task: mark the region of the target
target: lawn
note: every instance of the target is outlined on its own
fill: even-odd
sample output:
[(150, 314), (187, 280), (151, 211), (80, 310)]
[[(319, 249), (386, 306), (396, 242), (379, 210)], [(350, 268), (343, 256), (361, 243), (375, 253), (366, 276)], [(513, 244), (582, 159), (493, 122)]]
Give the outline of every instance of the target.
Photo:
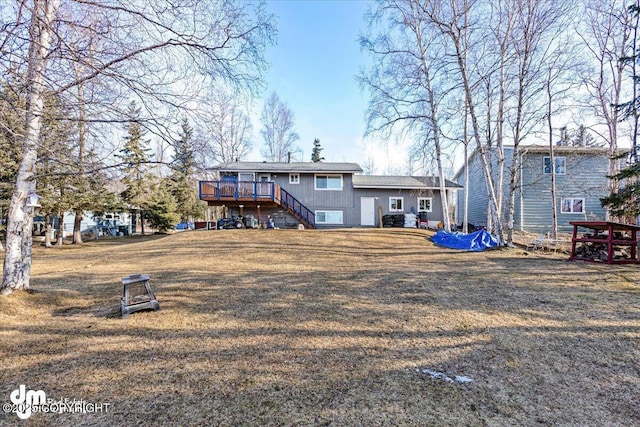
[[(98, 413), (33, 414), (27, 425), (44, 426), (94, 425), (351, 426), (401, 425), (420, 426), (640, 426), (640, 267), (566, 261), (567, 255), (531, 252), (516, 248), (475, 253), (459, 252), (432, 245), (429, 231), (396, 229), (339, 231), (261, 230), (191, 231), (173, 235), (98, 241), (55, 249), (34, 248), (32, 291), (0, 298), (0, 403), (8, 403), (10, 392), (25, 383), (26, 389), (43, 390), (52, 400), (77, 399), (108, 408)], [(120, 278), (135, 273), (148, 273), (162, 310), (134, 313), (127, 320), (119, 317)], [(17, 415), (0, 412), (0, 425), (18, 425)]]

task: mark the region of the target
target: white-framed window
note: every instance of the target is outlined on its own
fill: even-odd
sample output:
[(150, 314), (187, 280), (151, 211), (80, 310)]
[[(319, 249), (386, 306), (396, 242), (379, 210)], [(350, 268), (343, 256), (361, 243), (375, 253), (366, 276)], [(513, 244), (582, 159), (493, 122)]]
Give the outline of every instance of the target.
[(239, 173), (238, 178), (239, 181), (248, 182), (254, 181), (254, 173)]
[(337, 190), (342, 191), (343, 187), (343, 175), (315, 175), (315, 190)]
[(343, 211), (315, 211), (315, 224), (343, 224)]
[(584, 214), (585, 210), (585, 198), (561, 198), (561, 213), (578, 214)]
[(300, 182), (300, 175), (297, 173), (290, 173), (289, 176), (289, 183), (292, 184), (299, 184)]
[(389, 197), (389, 211), (392, 212), (400, 212), (404, 210), (404, 204), (403, 197)]
[(417, 200), (418, 202), (418, 211), (421, 212), (432, 212), (432, 198), (420, 197), (419, 196)]
[[(555, 167), (555, 173), (559, 175), (566, 175), (566, 157), (561, 156), (554, 157)], [(543, 174), (551, 174), (551, 160), (550, 156), (544, 156), (543, 161)]]

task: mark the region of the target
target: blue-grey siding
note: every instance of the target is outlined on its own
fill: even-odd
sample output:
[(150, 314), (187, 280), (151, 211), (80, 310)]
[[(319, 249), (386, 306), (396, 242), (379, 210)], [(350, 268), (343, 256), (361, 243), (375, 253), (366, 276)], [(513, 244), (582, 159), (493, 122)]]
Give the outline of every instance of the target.
[[(568, 232), (572, 230), (571, 221), (590, 219), (605, 219), (605, 209), (601, 207), (599, 199), (608, 193), (608, 157), (605, 150), (600, 149), (588, 150), (573, 150), (569, 147), (558, 148), (557, 156), (566, 157), (566, 175), (556, 175), (556, 203), (559, 231)], [(521, 155), (521, 175), (516, 183), (514, 229), (530, 232), (543, 233), (551, 231), (553, 223), (551, 193), (551, 174), (543, 174), (543, 159), (549, 152), (538, 148), (530, 151), (524, 148)], [(456, 215), (458, 223), (463, 221), (464, 191), (469, 191), (469, 208), (468, 213), (469, 223), (485, 225), (487, 220), (488, 196), (479, 153), (474, 152), (469, 165), (470, 176), (468, 189), (463, 189), (458, 192)], [(505, 175), (503, 185), (503, 219), (506, 225), (509, 202), (509, 182), (513, 157), (513, 148), (505, 149)], [(581, 214), (561, 213), (561, 200), (568, 197), (585, 199), (585, 212)], [(455, 181), (464, 186), (464, 167), (456, 174)], [(494, 176), (497, 176), (496, 157), (492, 156)]]
[[(487, 221), (487, 214), (490, 200), (481, 160), (479, 153), (475, 152), (473, 156), (471, 156), (469, 164), (469, 186), (458, 191), (456, 207), (456, 221), (461, 225), (464, 218), (464, 198), (465, 191), (469, 191), (469, 196), (468, 223), (475, 225), (486, 225)], [(512, 167), (513, 149), (505, 148), (505, 155), (502, 192), (502, 202), (503, 218), (506, 220), (508, 212), (509, 183)], [(497, 181), (499, 172), (498, 157), (494, 154), (491, 158), (491, 170), (495, 181)], [(464, 166), (454, 179), (458, 184), (464, 187), (465, 182), (464, 171)]]
[[(566, 159), (566, 175), (556, 174), (556, 198), (555, 203), (557, 211), (559, 232), (570, 232), (573, 228), (568, 222), (590, 219), (605, 219), (605, 210), (601, 205), (599, 199), (609, 193), (607, 177), (609, 160), (603, 155), (573, 154), (559, 154)], [(549, 155), (544, 153), (530, 153), (523, 156), (522, 194), (521, 198), (523, 205), (521, 213), (522, 222), (521, 228), (527, 231), (541, 233), (550, 231), (552, 225), (551, 174), (543, 174), (543, 157)], [(585, 212), (580, 214), (568, 213), (561, 213), (561, 200), (568, 197), (585, 199)]]

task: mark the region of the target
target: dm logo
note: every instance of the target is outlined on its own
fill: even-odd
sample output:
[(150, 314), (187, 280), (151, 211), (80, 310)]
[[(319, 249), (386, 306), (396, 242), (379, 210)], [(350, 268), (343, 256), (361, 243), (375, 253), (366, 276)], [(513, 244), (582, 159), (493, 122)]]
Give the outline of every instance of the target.
[(11, 391), (10, 398), (11, 402), (16, 405), (17, 409), (16, 414), (21, 419), (28, 419), (32, 414), (32, 409), (38, 405), (44, 405), (47, 401), (46, 393), (42, 390), (26, 390), (25, 384), (21, 384), (18, 389)]

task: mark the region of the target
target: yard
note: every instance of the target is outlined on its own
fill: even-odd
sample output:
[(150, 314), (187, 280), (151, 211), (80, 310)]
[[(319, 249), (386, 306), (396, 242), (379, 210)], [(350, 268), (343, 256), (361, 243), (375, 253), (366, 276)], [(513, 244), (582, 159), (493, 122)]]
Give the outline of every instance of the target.
[[(475, 253), (458, 252), (434, 246), (427, 231), (396, 229), (356, 229), (340, 231), (278, 230), (195, 231), (166, 236), (107, 240), (54, 250), (35, 248), (31, 292), (0, 298), (0, 403), (10, 403), (9, 394), (21, 384), (55, 400), (80, 399), (107, 409), (83, 414), (32, 414), (29, 426), (103, 425), (296, 425), (368, 426), (383, 425), (444, 426), (627, 426), (640, 424), (640, 267), (566, 261), (567, 255), (510, 249)], [(135, 273), (148, 273), (162, 310), (132, 314), (127, 320), (119, 317), (120, 278)], [(18, 425), (17, 415), (0, 412), (0, 425)]]

